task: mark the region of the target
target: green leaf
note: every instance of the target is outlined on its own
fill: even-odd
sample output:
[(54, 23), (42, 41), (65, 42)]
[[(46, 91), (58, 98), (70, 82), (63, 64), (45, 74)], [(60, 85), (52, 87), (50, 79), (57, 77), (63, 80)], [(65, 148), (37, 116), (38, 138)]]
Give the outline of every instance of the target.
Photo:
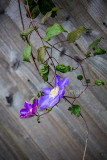
[(58, 35), (62, 32), (68, 32), (62, 28), (59, 24), (54, 24), (54, 25), (47, 28), (46, 32), (46, 36), (44, 37), (44, 41), (49, 41), (51, 37)]
[(26, 15), (29, 19), (29, 17), (27, 13), (30, 11), (31, 16), (34, 20), (40, 13), (39, 8), (37, 4), (34, 2), (31, 6), (30, 4), (28, 9), (27, 7), (27, 11)]
[(29, 27), (31, 28), (26, 28), (25, 30), (20, 33), (20, 37), (25, 41), (27, 36), (32, 33), (32, 31), (39, 29), (35, 27)]
[(89, 45), (89, 49), (91, 50), (98, 45), (98, 44), (101, 40), (102, 39), (104, 38), (102, 37), (94, 41)]
[(87, 57), (90, 57), (91, 51), (90, 53), (89, 51), (85, 53), (86, 58)]
[[(46, 15), (46, 13), (52, 10), (52, 8), (56, 7), (55, 6), (53, 2), (51, 1), (53, 0), (39, 0), (38, 3), (40, 12), (44, 15)], [(51, 16), (54, 17), (56, 16), (56, 12), (53, 12)]]
[(82, 26), (81, 25), (78, 29), (69, 33), (68, 32), (67, 39), (70, 43), (73, 43), (80, 38), (80, 37), (83, 32), (83, 31), (87, 30), (91, 30), (89, 29), (88, 29)]
[(31, 8), (30, 10), (31, 16), (34, 20), (39, 14), (40, 13), (38, 5), (36, 5), (36, 6)]
[(64, 73), (71, 71), (71, 67), (69, 66), (61, 65), (57, 65), (59, 66), (56, 66), (55, 70), (56, 68), (56, 70), (61, 72)]
[(71, 105), (73, 106), (68, 108), (68, 109), (71, 113), (72, 114), (76, 115), (78, 118), (80, 115), (81, 109), (79, 105)]
[(43, 62), (44, 58), (46, 54), (46, 50), (44, 49), (47, 47), (43, 46), (45, 47), (40, 47), (37, 51), (38, 53), (37, 58), (38, 62), (44, 63)]
[(94, 51), (94, 55), (99, 55), (107, 53), (106, 52), (106, 51), (100, 48), (96, 48)]
[(54, 7), (50, 12), (47, 12), (45, 16), (41, 19), (41, 23), (44, 24), (46, 20), (50, 17), (53, 11), (57, 11), (59, 8)]
[(43, 94), (40, 90), (37, 95), (39, 99), (41, 96), (43, 96)]
[(29, 57), (30, 56), (32, 52), (32, 48), (30, 44), (26, 44), (28, 45), (24, 48), (23, 53), (23, 61), (30, 62)]
[(91, 82), (90, 79), (86, 79), (86, 83), (90, 83)]
[(77, 78), (78, 80), (82, 80), (83, 78), (83, 76), (82, 75), (78, 75)]
[(36, 98), (34, 97), (33, 96), (29, 102), (32, 104), (33, 104), (33, 100)]
[(44, 24), (47, 19), (51, 16), (52, 12), (52, 11), (48, 12), (47, 12), (45, 16), (41, 19), (41, 23)]
[(47, 64), (42, 65), (39, 69), (39, 71), (44, 81), (44, 82), (48, 81), (49, 68), (49, 65)]
[(35, 4), (34, 0), (23, 0), (21, 1), (26, 5), (27, 5), (27, 1), (28, 1), (28, 5), (30, 6)]
[(47, 111), (51, 111), (53, 109), (51, 108), (46, 108)]
[(104, 84), (104, 82), (100, 80), (96, 80), (95, 83), (97, 86), (103, 86)]

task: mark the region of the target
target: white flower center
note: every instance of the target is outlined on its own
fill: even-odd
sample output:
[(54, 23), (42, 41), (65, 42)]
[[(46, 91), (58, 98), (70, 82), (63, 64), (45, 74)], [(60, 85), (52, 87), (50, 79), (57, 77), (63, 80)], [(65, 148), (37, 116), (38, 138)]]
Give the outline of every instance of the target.
[(59, 89), (58, 85), (57, 87), (53, 88), (50, 93), (49, 95), (50, 99), (51, 97), (54, 98), (58, 95)]

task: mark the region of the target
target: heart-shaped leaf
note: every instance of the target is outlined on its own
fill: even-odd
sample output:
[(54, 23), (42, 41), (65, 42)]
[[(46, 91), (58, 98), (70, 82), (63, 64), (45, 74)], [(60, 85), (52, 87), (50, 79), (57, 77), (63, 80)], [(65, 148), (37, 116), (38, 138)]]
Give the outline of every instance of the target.
[(107, 53), (106, 52), (106, 51), (100, 48), (96, 48), (94, 51), (94, 55), (99, 55)]
[(56, 66), (55, 70), (56, 68), (56, 70), (61, 72), (64, 73), (71, 71), (71, 67), (69, 66), (61, 65), (57, 65), (59, 66)]
[(29, 57), (30, 56), (32, 52), (32, 48), (30, 44), (26, 44), (28, 45), (24, 48), (23, 53), (23, 61), (30, 62)]
[(89, 49), (91, 50), (98, 45), (98, 43), (104, 38), (102, 37), (94, 41), (89, 45)]
[(46, 20), (50, 17), (53, 11), (58, 11), (59, 8), (54, 7), (50, 12), (47, 12), (45, 16), (41, 19), (41, 23), (44, 24)]
[(69, 33), (68, 32), (67, 39), (70, 43), (74, 43), (75, 41), (79, 39), (83, 32), (83, 31), (87, 30), (91, 30), (92, 29), (88, 29), (82, 26), (81, 25), (78, 29)]
[(31, 14), (32, 19), (35, 19), (39, 14), (40, 13), (38, 5), (32, 7), (30, 12)]
[(86, 83), (90, 83), (91, 82), (90, 79), (86, 79)]
[(85, 53), (86, 57), (90, 57), (91, 51), (90, 53), (89, 51)]
[(39, 69), (39, 71), (44, 81), (44, 82), (48, 81), (49, 68), (49, 65), (47, 64), (42, 65)]
[(76, 115), (78, 118), (80, 115), (81, 109), (79, 105), (71, 105), (73, 106), (68, 108), (68, 109), (71, 113), (72, 114)]
[(41, 96), (43, 96), (43, 94), (40, 90), (37, 95), (39, 99)]
[(20, 33), (20, 37), (25, 41), (27, 36), (32, 33), (32, 31), (39, 29), (36, 27), (29, 27), (31, 28), (27, 28)]
[(97, 86), (103, 86), (104, 84), (104, 82), (100, 80), (96, 80), (95, 83)]
[(83, 76), (82, 75), (78, 75), (77, 78), (78, 80), (82, 80), (83, 78)]
[(46, 54), (46, 50), (44, 49), (47, 47), (43, 46), (45, 47), (40, 47), (37, 52), (38, 52), (37, 59), (39, 62), (43, 63), (44, 58)]
[(68, 32), (62, 28), (59, 24), (54, 24), (54, 25), (47, 28), (46, 32), (46, 36), (44, 37), (44, 41), (49, 41), (51, 37), (58, 35), (62, 32)]

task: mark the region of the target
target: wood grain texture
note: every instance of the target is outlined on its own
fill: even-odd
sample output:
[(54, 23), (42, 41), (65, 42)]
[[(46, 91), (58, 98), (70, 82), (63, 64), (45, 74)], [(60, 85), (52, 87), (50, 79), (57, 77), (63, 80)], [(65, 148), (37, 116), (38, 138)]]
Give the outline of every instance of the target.
[[(52, 112), (42, 118), (40, 124), (37, 123), (35, 117), (28, 120), (19, 120), (19, 112), (25, 101), (30, 99), (32, 96), (37, 95), (37, 92), (43, 87), (49, 86), (45, 85), (35, 69), (33, 64), (29, 64), (25, 62), (22, 62), (22, 51), (26, 44), (20, 39), (19, 34), (22, 28), (18, 8), (17, 0), (11, 0), (11, 1), (4, 14), (0, 15), (0, 39), (0, 138), (1, 136), (0, 145), (0, 159), (10, 160), (13, 159), (17, 159), (48, 160), (80, 160), (82, 157), (85, 142), (86, 130), (83, 120), (70, 115), (67, 109), (69, 107), (68, 103), (63, 100), (61, 100), (60, 104), (54, 108)], [(105, 10), (107, 9), (105, 1), (94, 1), (89, 2), (84, 0), (81, 1), (77, 0), (63, 0), (59, 1), (54, 0), (57, 6), (63, 8), (58, 14), (58, 18), (51, 19), (44, 25), (44, 29), (56, 22), (62, 25), (64, 29), (68, 30), (69, 32), (82, 25), (96, 29), (89, 33), (84, 33), (81, 38), (74, 44), (62, 44), (55, 46), (62, 50), (64, 50), (67, 54), (83, 58), (89, 44), (94, 40), (102, 36), (106, 39), (101, 42), (100, 46), (107, 50), (107, 41), (106, 30), (102, 24), (102, 16), (104, 17)], [(90, 88), (75, 102), (81, 105), (82, 113), (87, 121), (90, 130), (89, 139), (86, 157), (87, 160), (107, 160), (107, 142), (106, 144), (107, 136), (107, 112), (106, 108), (107, 104), (106, 98), (107, 92), (106, 87), (100, 87)], [(93, 81), (96, 79), (100, 78), (106, 82), (107, 72), (107, 55), (97, 56), (93, 59), (85, 60), (83, 66), (85, 69), (87, 77)], [(80, 92), (83, 88), (80, 83), (76, 80), (76, 76), (81, 72), (81, 68), (71, 74), (67, 73), (63, 75), (70, 78), (70, 84), (66, 91), (66, 94), (74, 92), (76, 93)], [(70, 64), (72, 67), (77, 66), (75, 62), (59, 54), (57, 51), (53, 50), (55, 56), (60, 63)], [(31, 38), (31, 42), (34, 47), (33, 49), (35, 54), (37, 53), (37, 49), (42, 45), (39, 38), (34, 33)], [(58, 41), (66, 39), (66, 34), (64, 33), (59, 36), (52, 38), (51, 42), (54, 43)], [(26, 28), (29, 22), (25, 15), (25, 11), (21, 3), (22, 12), (24, 17)], [(51, 64), (50, 78), (52, 78), (53, 72), (53, 67)], [(39, 30), (42, 36), (46, 35), (40, 28)], [(36, 19), (40, 22), (41, 15)], [(93, 16), (94, 8), (97, 10)], [(96, 17), (99, 17), (98, 21)], [(60, 77), (63, 77), (61, 73)], [(104, 21), (106, 24), (105, 18)]]

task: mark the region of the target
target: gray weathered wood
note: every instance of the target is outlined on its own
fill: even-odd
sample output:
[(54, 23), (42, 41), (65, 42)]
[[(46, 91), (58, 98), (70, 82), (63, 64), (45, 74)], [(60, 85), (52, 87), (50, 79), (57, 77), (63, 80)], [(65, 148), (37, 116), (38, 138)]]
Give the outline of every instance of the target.
[[(82, 119), (71, 116), (67, 109), (69, 107), (68, 103), (63, 100), (61, 100), (60, 104), (54, 108), (52, 112), (42, 118), (40, 125), (36, 121), (36, 116), (28, 120), (19, 120), (19, 112), (25, 101), (30, 99), (32, 96), (37, 95), (37, 93), (42, 87), (46, 87), (34, 67), (35, 65), (22, 62), (22, 53), (25, 43), (20, 39), (19, 34), (22, 28), (19, 14), (17, 1), (12, 0), (6, 10), (6, 14), (0, 15), (0, 36), (0, 103), (1, 101), (0, 110), (0, 124), (2, 141), (0, 141), (1, 152), (0, 153), (1, 159), (12, 159), (30, 159), (65, 160), (69, 160), (73, 159), (77, 160), (82, 159), (85, 141), (85, 134), (86, 128)], [(69, 32), (82, 25), (96, 29), (89, 34), (84, 33), (80, 40), (79, 39), (76, 43), (71, 45), (66, 43), (58, 45), (56, 46), (61, 50), (65, 49), (66, 53), (74, 57), (76, 56), (83, 58), (89, 44), (95, 39), (101, 36), (105, 38), (101, 45), (104, 49), (107, 49), (106, 42), (107, 44), (106, 34), (105, 36), (106, 30), (101, 24), (101, 18), (99, 18), (100, 22), (96, 20), (95, 15), (91, 14), (89, 8), (93, 11), (96, 2), (95, 0), (94, 7), (89, 4), (87, 4), (85, 0), (80, 1), (78, 0), (74, 1), (66, 0), (61, 1), (55, 1), (58, 7), (65, 8), (59, 11), (58, 17), (47, 22), (44, 28), (56, 22), (62, 25)], [(96, 160), (107, 159), (107, 145), (106, 141), (107, 127), (106, 123), (107, 119), (106, 103), (106, 98), (107, 92), (106, 87), (96, 87), (94, 88), (90, 88), (75, 102), (81, 105), (82, 112), (88, 124), (90, 132), (89, 136), (89, 140), (86, 157), (87, 160)], [(85, 60), (83, 67), (86, 68), (87, 77), (93, 80), (100, 78), (106, 82), (106, 77), (107, 73), (106, 66), (106, 55), (101, 56), (97, 56), (93, 59)], [(76, 72), (64, 74), (64, 77), (70, 77), (70, 84), (67, 88), (66, 94), (73, 90), (76, 92), (75, 88), (79, 91), (83, 89), (79, 82), (76, 80), (76, 76), (81, 72), (80, 67)], [(60, 63), (70, 64), (73, 67), (77, 64), (61, 55), (54, 50), (54, 55)], [(39, 38), (34, 34), (32, 35), (31, 42), (34, 47), (35, 56), (36, 55), (38, 47), (42, 45)], [(51, 40), (52, 43), (66, 38), (66, 34), (61, 34), (61, 35)], [(21, 3), (21, 6), (26, 26), (26, 28), (30, 21), (26, 18), (24, 9)], [(40, 29), (39, 30), (44, 37), (45, 33)], [(104, 2), (98, 2), (102, 4), (105, 10)], [(8, 145), (11, 151), (8, 154)], [(38, 22), (42, 16), (37, 17)], [(50, 78), (52, 74), (53, 67), (52, 67)], [(11, 140), (7, 140), (9, 136)], [(68, 16), (70, 17), (66, 22)], [(7, 148), (5, 145), (7, 142)]]

